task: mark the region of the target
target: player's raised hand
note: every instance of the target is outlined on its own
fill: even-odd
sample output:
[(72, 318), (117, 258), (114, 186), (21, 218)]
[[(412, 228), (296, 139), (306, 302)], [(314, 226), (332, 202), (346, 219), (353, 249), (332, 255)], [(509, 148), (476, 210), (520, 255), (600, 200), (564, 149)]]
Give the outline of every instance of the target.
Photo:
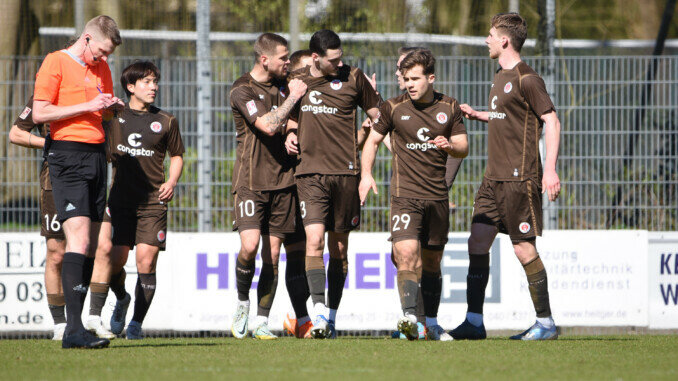
[(288, 87), (290, 91), (290, 96), (291, 96), (298, 100), (302, 97), (303, 97), (306, 92), (307, 88), (307, 86), (302, 80), (298, 79), (293, 79), (289, 82)]
[(376, 73), (373, 73), (371, 77), (366, 74), (364, 74), (370, 84), (373, 88), (375, 90), (377, 90), (377, 86)]
[(285, 141), (285, 146), (286, 150), (289, 155), (295, 155), (299, 154), (298, 141), (296, 133), (292, 132), (291, 132), (287, 134), (287, 137)]
[(439, 150), (440, 149), (447, 151), (448, 150), (452, 148), (448, 139), (444, 137), (439, 135), (439, 136), (434, 137), (433, 142)]
[(171, 201), (174, 195), (174, 189), (176, 185), (176, 183), (173, 184), (169, 182), (166, 182), (161, 185), (159, 189), (159, 195), (158, 197), (159, 201), (167, 203), (167, 202)]
[(360, 204), (363, 205), (365, 204), (365, 201), (370, 189), (375, 193), (373, 194), (378, 194), (378, 191), (376, 183), (373, 177), (369, 175), (364, 175), (363, 173), (359, 186), (359, 190)]
[(476, 112), (474, 109), (467, 104), (460, 104), (460, 108), (462, 112), (464, 117), (471, 120), (475, 120), (477, 119)]
[(373, 125), (371, 118), (367, 117), (363, 122), (361, 126), (361, 128), (367, 129), (371, 129)]
[(549, 201), (553, 202), (558, 198), (560, 191), (560, 181), (557, 173), (553, 170), (550, 171), (545, 171), (542, 180), (542, 193), (547, 192)]

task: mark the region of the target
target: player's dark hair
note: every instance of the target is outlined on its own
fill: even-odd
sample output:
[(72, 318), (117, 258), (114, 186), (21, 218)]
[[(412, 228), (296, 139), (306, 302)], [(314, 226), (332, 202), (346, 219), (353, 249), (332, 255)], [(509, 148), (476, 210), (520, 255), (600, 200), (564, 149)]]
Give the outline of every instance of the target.
[(341, 49), (341, 41), (338, 35), (334, 32), (330, 30), (324, 29), (318, 31), (313, 34), (310, 40), (309, 45), (309, 50), (313, 53), (315, 53), (323, 57), (327, 55), (327, 50), (332, 49)]
[(145, 60), (141, 61), (136, 61), (125, 68), (121, 75), (120, 82), (123, 89), (129, 98), (131, 94), (127, 88), (127, 85), (132, 84), (136, 84), (137, 81), (151, 74), (155, 76), (158, 82), (160, 79), (160, 73), (155, 64), (150, 61)]
[(405, 74), (406, 71), (411, 69), (417, 65), (421, 65), (423, 69), (423, 74), (427, 75), (434, 74), (435, 68), (435, 64), (436, 60), (432, 53), (429, 49), (421, 48), (410, 52), (405, 56), (401, 62), (400, 67), (401, 74)]
[(400, 47), (398, 50), (398, 56), (401, 56), (409, 53), (418, 49), (424, 49), (420, 47)]
[(111, 17), (104, 15), (99, 15), (88, 21), (85, 26), (85, 31), (88, 31), (96, 33), (100, 33), (100, 37), (103, 37), (104, 39), (108, 39), (112, 42), (114, 46), (119, 46), (122, 42), (117, 24)]
[(264, 33), (258, 37), (254, 45), (255, 60), (258, 61), (262, 55), (271, 55), (275, 54), (278, 46), (283, 46), (287, 47), (288, 43), (286, 39), (281, 36), (273, 33)]
[(491, 27), (494, 27), (497, 31), (508, 36), (513, 47), (519, 53), (527, 37), (527, 24), (525, 19), (517, 13), (513, 12), (509, 13), (500, 13), (494, 16), (491, 21)]
[(304, 57), (310, 57), (312, 53), (311, 52), (310, 50), (306, 49), (304, 50), (298, 50), (293, 53), (290, 57), (290, 67), (292, 71), (293, 69), (291, 68), (296, 68)]

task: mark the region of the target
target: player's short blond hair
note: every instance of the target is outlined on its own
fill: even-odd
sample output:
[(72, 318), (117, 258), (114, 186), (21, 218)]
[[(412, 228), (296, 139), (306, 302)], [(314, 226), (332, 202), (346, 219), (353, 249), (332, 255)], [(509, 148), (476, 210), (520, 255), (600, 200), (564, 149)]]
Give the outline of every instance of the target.
[(517, 13), (513, 12), (509, 13), (500, 13), (494, 16), (491, 21), (491, 26), (501, 33), (508, 36), (513, 47), (519, 53), (527, 37), (527, 24), (525, 19)]
[(254, 47), (255, 59), (258, 61), (262, 55), (274, 55), (278, 46), (282, 46), (287, 47), (288, 43), (286, 39), (279, 35), (272, 33), (265, 33), (260, 35), (255, 42)]
[(85, 31), (96, 35), (104, 40), (110, 40), (115, 47), (119, 46), (122, 42), (117, 24), (111, 17), (105, 15), (101, 15), (95, 17), (87, 22), (85, 26)]

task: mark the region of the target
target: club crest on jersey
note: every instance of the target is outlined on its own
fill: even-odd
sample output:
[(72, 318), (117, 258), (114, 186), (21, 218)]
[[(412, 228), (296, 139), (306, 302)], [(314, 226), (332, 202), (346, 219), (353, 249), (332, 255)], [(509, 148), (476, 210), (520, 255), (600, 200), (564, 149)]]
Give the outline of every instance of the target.
[(360, 216), (355, 216), (351, 221), (352, 226), (354, 226), (354, 227), (358, 225), (360, 220), (359, 217)]
[(159, 242), (164, 242), (166, 238), (166, 234), (165, 234), (164, 230), (160, 230), (157, 234), (157, 238)]
[(509, 93), (512, 89), (512, 84), (513, 83), (509, 82), (504, 86), (504, 91), (505, 93)]
[(20, 115), (20, 119), (25, 120), (30, 113), (32, 108), (26, 107), (25, 108)]
[(257, 113), (257, 111), (258, 111), (254, 100), (252, 100), (246, 103), (246, 104), (249, 115), (251, 116)]
[(441, 112), (436, 115), (436, 117), (437, 121), (441, 124), (443, 124), (447, 122), (448, 118), (447, 114), (443, 113), (445, 112)]
[(333, 90), (340, 90), (342, 87), (342, 82), (338, 79), (334, 79), (336, 80), (331, 81), (330, 86)]
[(529, 232), (531, 228), (530, 224), (526, 222), (523, 222), (519, 224), (519, 228), (520, 232), (524, 234)]
[(162, 128), (162, 126), (160, 122), (155, 121), (150, 124), (150, 127), (153, 132), (157, 133), (161, 132)]

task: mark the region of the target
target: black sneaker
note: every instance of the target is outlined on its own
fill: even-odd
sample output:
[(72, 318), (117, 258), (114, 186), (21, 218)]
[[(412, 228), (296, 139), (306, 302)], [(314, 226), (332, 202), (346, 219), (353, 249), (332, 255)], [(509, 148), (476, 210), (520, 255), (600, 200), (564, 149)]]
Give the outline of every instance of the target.
[(479, 340), (486, 339), (486, 331), (483, 323), (478, 327), (472, 324), (466, 319), (465, 319), (463, 323), (448, 333), (456, 340)]
[(64, 337), (62, 341), (62, 348), (66, 349), (71, 348), (77, 348), (94, 349), (107, 347), (110, 343), (109, 339), (100, 338), (85, 329), (81, 329), (81, 330)]

